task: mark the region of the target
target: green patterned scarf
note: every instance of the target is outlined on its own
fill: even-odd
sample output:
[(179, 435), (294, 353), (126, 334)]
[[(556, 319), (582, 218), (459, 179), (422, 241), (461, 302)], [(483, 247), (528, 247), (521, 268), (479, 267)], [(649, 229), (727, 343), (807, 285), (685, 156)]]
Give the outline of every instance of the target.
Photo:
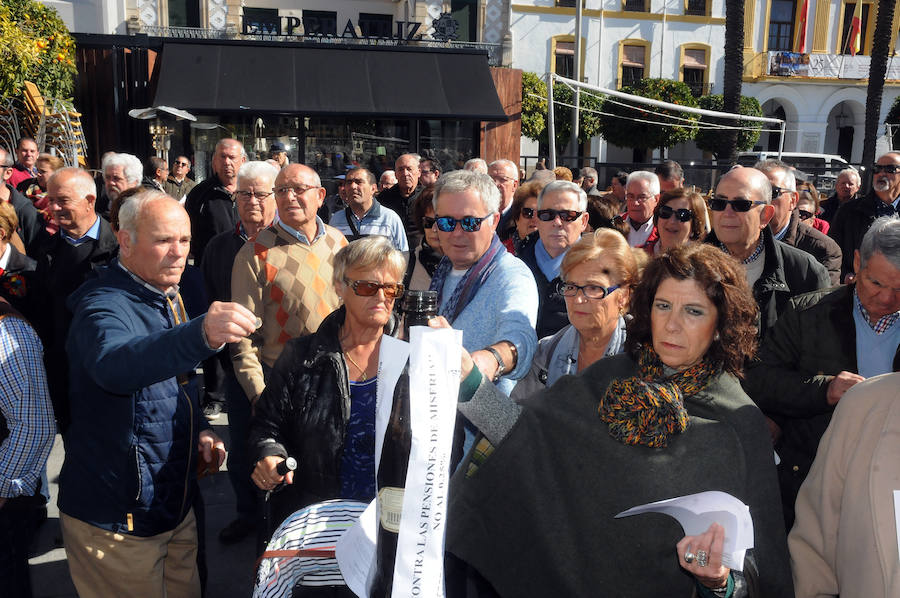
[(609, 425), (609, 434), (622, 443), (632, 445), (639, 444), (654, 448), (663, 448), (668, 445), (668, 436), (684, 432), (688, 425), (688, 415), (683, 402), (685, 396), (690, 396), (702, 390), (721, 369), (705, 360), (665, 378), (663, 363), (650, 345), (642, 345), (637, 355), (638, 375), (611, 383), (602, 399), (598, 410), (601, 419)]

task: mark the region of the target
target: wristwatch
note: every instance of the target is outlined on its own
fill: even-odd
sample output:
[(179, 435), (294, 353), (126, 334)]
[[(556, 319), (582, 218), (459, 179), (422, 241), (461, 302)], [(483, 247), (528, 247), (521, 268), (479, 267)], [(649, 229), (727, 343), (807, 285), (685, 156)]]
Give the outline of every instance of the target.
[(488, 346), (483, 350), (489, 351), (493, 355), (497, 362), (498, 368), (496, 373), (493, 379), (493, 382), (496, 383), (505, 371), (505, 366), (501, 356), (499, 352), (492, 346)]

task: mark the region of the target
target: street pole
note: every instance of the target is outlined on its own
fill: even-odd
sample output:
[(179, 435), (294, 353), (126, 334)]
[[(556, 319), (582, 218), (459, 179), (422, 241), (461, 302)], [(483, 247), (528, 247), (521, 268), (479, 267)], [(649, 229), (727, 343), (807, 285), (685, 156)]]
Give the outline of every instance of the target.
[[(583, 4), (584, 0), (576, 0), (575, 38), (574, 45), (574, 74), (572, 78), (581, 83), (581, 29)], [(573, 96), (574, 102), (574, 107), (572, 111), (572, 115), (570, 147), (569, 154), (576, 157), (576, 166), (578, 166), (577, 159), (579, 152), (579, 120), (580, 98), (580, 87), (575, 87)]]

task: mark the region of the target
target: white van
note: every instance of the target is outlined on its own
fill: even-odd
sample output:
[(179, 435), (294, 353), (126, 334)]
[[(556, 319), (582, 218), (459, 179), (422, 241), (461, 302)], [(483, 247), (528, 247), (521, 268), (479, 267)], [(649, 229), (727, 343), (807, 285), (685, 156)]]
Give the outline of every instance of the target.
[[(840, 171), (851, 166), (839, 155), (795, 152), (782, 152), (780, 160), (809, 175), (809, 179), (821, 193), (829, 194), (834, 190), (837, 176)], [(737, 163), (743, 166), (752, 166), (759, 161), (769, 159), (779, 159), (778, 152), (760, 151), (758, 152), (739, 152)]]

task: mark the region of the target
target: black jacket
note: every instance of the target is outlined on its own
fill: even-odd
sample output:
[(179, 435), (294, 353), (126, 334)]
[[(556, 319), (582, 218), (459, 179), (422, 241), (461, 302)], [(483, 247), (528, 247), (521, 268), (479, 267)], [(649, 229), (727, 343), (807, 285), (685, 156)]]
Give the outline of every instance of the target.
[(224, 186), (215, 174), (195, 186), (188, 195), (185, 202), (185, 208), (190, 218), (191, 224), (191, 252), (194, 257), (196, 266), (202, 263), (203, 254), (207, 244), (215, 235), (233, 229), (238, 221), (231, 193)]
[(787, 231), (782, 241), (787, 244), (807, 252), (828, 270), (830, 281), (832, 286), (840, 284), (840, 273), (842, 261), (841, 249), (834, 240), (812, 227), (800, 221), (797, 210), (794, 210), (791, 215)]
[(16, 213), (19, 223), (17, 231), (20, 235), (27, 255), (31, 257), (36, 257), (41, 245), (48, 235), (45, 233), (40, 214), (29, 199), (10, 185), (5, 184), (10, 193), (9, 201)]
[[(297, 459), (298, 467), (294, 474), (293, 483), (271, 497), (271, 521), (276, 525), (296, 510), (313, 503), (340, 497), (340, 472), (346, 426), (350, 413), (350, 392), (347, 367), (339, 342), (339, 332), (346, 316), (346, 308), (342, 306), (327, 316), (315, 333), (287, 341), (270, 374), (266, 387), (256, 405), (255, 413), (250, 423), (249, 443), (250, 463), (254, 464), (267, 456), (291, 456)], [(396, 327), (393, 318), (385, 328), (385, 334), (394, 334)]]
[(829, 236), (837, 242), (842, 252), (842, 263), (841, 274), (842, 280), (850, 273), (854, 272), (853, 263), (855, 250), (859, 249), (862, 239), (875, 219), (881, 216), (896, 214), (893, 206), (882, 201), (873, 190), (866, 195), (847, 202), (840, 206), (829, 230)]
[[(828, 271), (809, 254), (803, 251), (776, 240), (768, 227), (764, 227), (762, 233), (764, 237), (765, 258), (763, 273), (753, 286), (753, 293), (760, 310), (760, 337), (764, 337), (768, 329), (775, 324), (779, 316), (786, 308), (790, 299), (795, 296), (830, 287)], [(715, 232), (711, 232), (706, 242), (718, 245)]]
[[(206, 295), (209, 302), (218, 301), (226, 302), (231, 301), (231, 279), (234, 260), (238, 252), (246, 241), (246, 237), (242, 236), (235, 227), (230, 231), (223, 232), (213, 237), (207, 245), (206, 252), (206, 259), (202, 262), (201, 267)], [(213, 359), (218, 359), (225, 371), (231, 372), (232, 365), (229, 351), (224, 350), (217, 353)]]
[(6, 299), (15, 310), (19, 312), (30, 322), (38, 315), (38, 305), (35, 300), (40, 291), (33, 287), (37, 283), (36, 276), (37, 262), (33, 259), (22, 254), (13, 246), (9, 244), (11, 254), (5, 268), (0, 275), (0, 297)]
[(541, 339), (555, 334), (569, 323), (565, 300), (562, 296), (557, 293), (557, 286), (561, 279), (557, 277), (549, 282), (538, 265), (535, 253), (537, 242), (526, 245), (518, 257), (528, 266), (534, 277), (537, 287), (539, 299), (539, 306), (536, 326), (537, 338)]

